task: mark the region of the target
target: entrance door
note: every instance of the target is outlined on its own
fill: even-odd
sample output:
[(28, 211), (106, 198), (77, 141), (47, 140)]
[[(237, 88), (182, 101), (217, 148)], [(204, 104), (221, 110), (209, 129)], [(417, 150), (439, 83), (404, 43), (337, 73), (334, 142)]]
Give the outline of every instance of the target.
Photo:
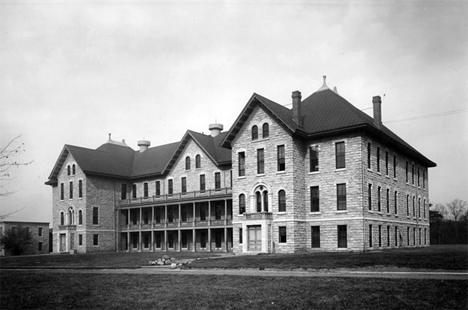
[(257, 226), (249, 226), (248, 229), (248, 239), (249, 237), (248, 244), (248, 250), (251, 251), (261, 251), (262, 240), (261, 239), (261, 226), (259, 225)]
[(66, 250), (66, 234), (60, 234), (59, 239), (60, 239), (59, 243), (60, 241), (60, 252), (65, 252)]

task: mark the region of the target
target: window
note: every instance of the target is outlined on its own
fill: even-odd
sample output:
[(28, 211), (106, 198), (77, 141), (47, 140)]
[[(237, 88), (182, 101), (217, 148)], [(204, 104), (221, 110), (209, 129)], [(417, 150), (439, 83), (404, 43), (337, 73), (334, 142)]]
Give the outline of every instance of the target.
[(368, 184), (368, 210), (372, 210), (372, 184)]
[(422, 171), (423, 175), (422, 179), (423, 177), (422, 181), (423, 185), (423, 189), (425, 189), (425, 182), (426, 176), (425, 169), (423, 169), (423, 173)]
[(390, 226), (387, 226), (387, 247), (390, 247)]
[(393, 160), (393, 170), (394, 178), (397, 178), (397, 159), (396, 155), (394, 155)]
[(257, 174), (264, 174), (264, 149), (262, 148), (257, 150)]
[(283, 145), (279, 145), (281, 146), (277, 146), (277, 170), (280, 171), (285, 171), (285, 146)]
[(286, 243), (287, 241), (286, 231), (286, 227), (279, 227), (279, 243)]
[(67, 168), (67, 175), (70, 176), (71, 174), (70, 165), (68, 165)]
[(381, 188), (382, 187), (378, 186), (377, 191), (377, 208), (378, 212), (381, 212)]
[(148, 196), (148, 184), (146, 181), (143, 185), (144, 189), (144, 198), (147, 198)]
[(93, 225), (98, 225), (99, 221), (98, 222), (99, 212), (99, 208), (97, 207), (93, 207)]
[(221, 187), (221, 174), (220, 172), (216, 172), (215, 175), (215, 189), (220, 189)]
[(320, 226), (311, 226), (311, 247), (314, 248), (320, 248)]
[(173, 194), (173, 181), (174, 180), (170, 179), (168, 181), (168, 194), (171, 195)]
[(191, 161), (189, 156), (188, 155), (185, 159), (185, 170), (190, 170), (191, 166), (190, 168), (191, 165)]
[(320, 211), (319, 196), (319, 186), (312, 186), (314, 187), (310, 187), (311, 205), (311, 212), (318, 212)]
[(416, 184), (415, 183), (415, 173), (414, 164), (412, 164), (412, 185)]
[(367, 168), (370, 169), (371, 169), (371, 143), (368, 143), (367, 148)]
[(60, 225), (64, 225), (64, 214), (62, 211), (60, 214)]
[(346, 184), (337, 184), (336, 189), (337, 187), (337, 210), (346, 210), (347, 207), (346, 202)]
[(265, 186), (260, 186), (256, 189), (255, 194), (256, 212), (260, 212), (265, 211), (263, 212), (268, 212), (268, 191), (263, 187)]
[(346, 248), (347, 246), (347, 226), (345, 225), (338, 225), (338, 248)]
[(181, 180), (181, 191), (182, 193), (186, 193), (187, 191), (187, 186), (186, 177), (182, 177)]
[(206, 219), (206, 206), (205, 204), (201, 204), (200, 207), (200, 219), (201, 221), (205, 221)]
[(64, 183), (60, 183), (60, 199), (63, 200), (64, 200)]
[(245, 152), (239, 152), (238, 155), (238, 175), (241, 176), (245, 176)]
[(421, 218), (421, 198), (418, 198), (418, 217)]
[(268, 138), (269, 136), (269, 125), (268, 123), (264, 123), (262, 127), (262, 137), (264, 138)]
[(181, 208), (181, 221), (183, 222), (187, 222), (187, 207), (186, 205), (182, 205)]
[(246, 209), (245, 200), (245, 196), (244, 194), (240, 194), (239, 197), (239, 213), (240, 215), (244, 213), (245, 213)]
[(42, 237), (43, 233), (43, 227), (38, 227), (38, 236), (41, 237)]
[(378, 227), (378, 239), (379, 247), (383, 246), (382, 245), (382, 227), (380, 224)]
[(385, 156), (385, 171), (386, 171), (385, 173), (388, 177), (389, 173), (389, 156), (388, 151), (386, 151)]
[(280, 190), (278, 193), (278, 211), (281, 212), (285, 212), (286, 210), (286, 195), (284, 190)]
[(258, 138), (258, 127), (255, 125), (254, 125), (251, 130), (252, 138), (252, 140), (257, 140)]
[(380, 172), (380, 147), (377, 147), (376, 160), (376, 168), (377, 172)]
[(155, 184), (155, 193), (158, 198), (161, 194), (161, 183), (160, 181), (156, 181)]
[(410, 214), (409, 207), (409, 196), (407, 193), (406, 198), (406, 202), (407, 212), (407, 216), (411, 215)]
[(243, 242), (243, 232), (242, 228), (239, 228), (239, 244), (242, 244)]
[(426, 218), (426, 199), (424, 199), (423, 204), (423, 218)]
[(206, 179), (204, 174), (200, 175), (200, 191), (202, 191), (202, 192), (206, 190)]
[(412, 200), (412, 207), (413, 211), (412, 214), (413, 212), (413, 217), (417, 216), (416, 215), (415, 208), (415, 198), (413, 195)]
[(345, 167), (345, 142), (338, 142), (336, 143), (335, 144), (336, 162), (336, 169), (346, 168)]
[(390, 189), (387, 189), (386, 192), (386, 212), (389, 213), (390, 213)]
[(394, 193), (394, 214), (398, 214), (398, 193), (396, 190)]
[(262, 211), (262, 207), (261, 194), (260, 192), (256, 192), (256, 208), (257, 212), (261, 212)]
[(221, 208), (221, 204), (220, 203), (216, 203), (215, 208), (215, 218), (216, 220), (220, 220), (221, 218), (222, 212)]
[(82, 225), (83, 221), (83, 214), (82, 210), (79, 210), (78, 213), (78, 224), (81, 225)]
[(372, 238), (373, 240), (372, 231), (372, 225), (369, 225), (369, 246), (370, 248), (373, 247)]
[(98, 246), (98, 234), (93, 234), (93, 244), (94, 246)]
[(267, 212), (268, 212), (268, 193), (269, 192), (265, 191), (264, 190), (263, 195), (264, 211)]
[(416, 245), (416, 230), (417, 229), (413, 228), (413, 245)]
[(76, 167), (74, 163), (72, 166), (72, 174), (75, 175), (76, 173)]
[(79, 234), (78, 237), (78, 245), (81, 246), (82, 246), (83, 242), (83, 238), (82, 234)]
[(198, 153), (195, 158), (195, 168), (201, 168), (201, 157)]
[(417, 171), (417, 185), (419, 188), (420, 184), (420, 169), (418, 166)]
[(394, 231), (394, 242), (395, 246), (398, 246), (398, 228), (399, 227), (395, 226)]
[(317, 146), (313, 146), (309, 148), (310, 160), (310, 172), (315, 172), (319, 171), (319, 163), (318, 152), (318, 148)]
[(411, 228), (407, 227), (407, 244), (409, 247), (410, 243), (410, 229)]
[(69, 199), (73, 199), (73, 183), (71, 180), (69, 183)]
[(405, 170), (406, 178), (406, 183), (410, 182), (409, 181), (409, 175), (408, 177), (409, 170), (408, 172), (409, 168), (407, 160), (406, 162)]
[(132, 184), (132, 198), (135, 199), (137, 198), (137, 188), (136, 184)]
[(127, 184), (121, 184), (121, 200), (123, 200), (127, 199)]
[(43, 242), (38, 242), (38, 251), (41, 252), (42, 252), (42, 248)]

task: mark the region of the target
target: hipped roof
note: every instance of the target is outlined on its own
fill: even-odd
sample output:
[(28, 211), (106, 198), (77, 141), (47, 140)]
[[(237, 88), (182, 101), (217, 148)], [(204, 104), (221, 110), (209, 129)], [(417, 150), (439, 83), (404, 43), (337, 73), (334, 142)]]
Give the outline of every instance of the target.
[(293, 119), (293, 111), (277, 103), (258, 94), (254, 93), (228, 132), (222, 142), (222, 146), (230, 148), (233, 140), (246, 121), (257, 106), (261, 107), (291, 134), (302, 139), (310, 139), (339, 134), (358, 130), (366, 132), (371, 135), (377, 136), (409, 156), (418, 160), (429, 167), (434, 167), (437, 165), (427, 158), (381, 123), (377, 125), (373, 118), (355, 107), (345, 99), (330, 89), (326, 88), (318, 91), (312, 94), (301, 102), (301, 114), (302, 126), (299, 126)]
[(230, 150), (221, 147), (220, 142), (224, 137), (226, 133), (221, 133), (215, 137), (188, 130), (181, 141), (150, 148), (143, 152), (136, 151), (125, 145), (113, 143), (113, 141), (106, 142), (95, 150), (71, 145), (65, 145), (52, 171), (46, 184), (51, 185), (57, 184), (58, 175), (68, 155), (71, 154), (80, 168), (87, 174), (106, 176), (130, 180), (167, 174), (180, 156), (188, 142), (192, 139), (207, 155), (216, 165), (221, 165), (230, 164)]

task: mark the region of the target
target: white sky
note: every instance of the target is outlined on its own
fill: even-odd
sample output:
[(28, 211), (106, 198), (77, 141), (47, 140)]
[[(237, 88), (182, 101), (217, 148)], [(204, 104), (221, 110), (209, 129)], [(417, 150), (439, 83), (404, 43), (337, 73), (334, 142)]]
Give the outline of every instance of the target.
[(52, 221), (52, 204), (51, 187), (44, 185), (65, 143), (95, 149), (106, 141), (110, 132), (115, 140), (125, 139), (127, 144), (137, 149), (137, 139), (149, 139), (152, 146), (179, 141), (187, 129), (208, 133), (208, 124), (218, 120), (228, 130), (252, 94), (256, 92), (281, 104), (290, 104), (292, 91), (300, 90), (304, 98), (322, 86), (322, 75), (326, 75), (329, 87), (337, 86), (339, 94), (362, 110), (372, 106), (372, 96), (383, 95), (383, 122), (452, 111), (460, 113), (388, 123), (388, 127), (439, 166), (429, 170), (430, 198), (433, 203), (444, 203), (456, 198), (468, 200), (468, 2), (464, 1), (311, 1), (263, 1), (253, 5), (250, 1), (116, 1), (0, 0), (0, 147), (19, 134), (27, 150), (18, 160), (35, 160), (32, 165), (13, 170), (14, 179), (2, 184), (17, 193), (0, 199), (0, 213), (25, 206), (25, 210), (8, 219), (15, 220)]

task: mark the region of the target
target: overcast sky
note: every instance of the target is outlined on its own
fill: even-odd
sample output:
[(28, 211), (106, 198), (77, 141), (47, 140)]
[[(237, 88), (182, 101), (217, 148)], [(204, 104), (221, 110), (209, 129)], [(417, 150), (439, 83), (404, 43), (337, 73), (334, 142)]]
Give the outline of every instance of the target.
[(208, 133), (208, 125), (216, 120), (228, 130), (254, 91), (283, 105), (291, 104), (291, 91), (300, 90), (304, 98), (322, 86), (322, 75), (326, 75), (329, 88), (337, 86), (339, 94), (367, 113), (372, 114), (372, 96), (382, 95), (383, 123), (438, 166), (429, 170), (430, 199), (432, 203), (444, 203), (457, 198), (468, 200), (468, 1), (363, 1), (262, 1), (255, 5), (248, 1), (114, 1), (0, 0), (0, 147), (19, 134), (26, 150), (18, 159), (35, 161), (30, 166), (13, 169), (13, 179), (1, 185), (16, 193), (0, 199), (0, 212), (27, 207), (9, 220), (52, 221), (52, 189), (44, 185), (65, 143), (94, 149), (105, 143), (110, 132), (115, 140), (125, 139), (128, 145), (137, 150), (137, 140), (148, 139), (153, 146), (179, 141), (187, 129)]

